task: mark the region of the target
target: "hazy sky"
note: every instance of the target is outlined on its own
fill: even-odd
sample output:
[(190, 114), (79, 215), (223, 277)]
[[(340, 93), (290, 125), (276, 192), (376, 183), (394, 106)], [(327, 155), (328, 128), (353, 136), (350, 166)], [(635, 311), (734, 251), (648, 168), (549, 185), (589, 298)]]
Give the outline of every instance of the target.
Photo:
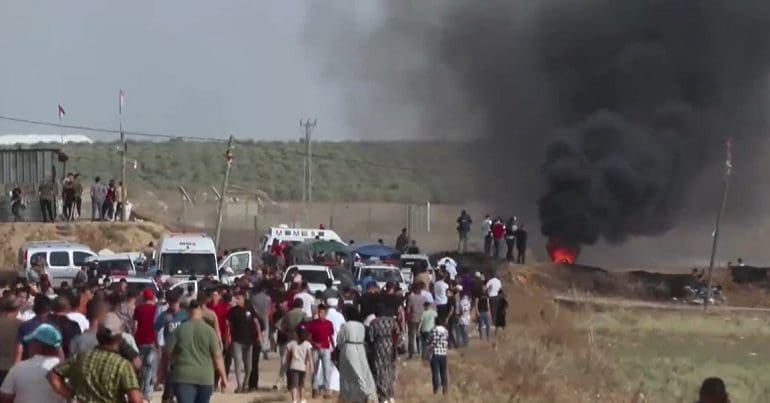
[[(57, 121), (57, 102), (66, 109), (65, 123), (106, 127), (117, 127), (117, 92), (123, 88), (127, 95), (124, 122), (126, 129), (188, 135), (225, 137), (231, 133), (240, 138), (293, 140), (300, 136), (299, 119), (308, 116), (319, 117), (315, 138), (338, 139), (359, 137), (345, 122), (341, 92), (323, 76), (320, 61), (310, 55), (304, 30), (311, 5), (311, 0), (154, 0), (115, 1), (111, 0), (68, 1), (54, 0), (0, 0), (0, 114), (47, 121)], [(58, 129), (10, 123), (0, 120), (0, 133), (55, 133)], [(377, 12), (362, 2), (353, 12), (365, 21)]]

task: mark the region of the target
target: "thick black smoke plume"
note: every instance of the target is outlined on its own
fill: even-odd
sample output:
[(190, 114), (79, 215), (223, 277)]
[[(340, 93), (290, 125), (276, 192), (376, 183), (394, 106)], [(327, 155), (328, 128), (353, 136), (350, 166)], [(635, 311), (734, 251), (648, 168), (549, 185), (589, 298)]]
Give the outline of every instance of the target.
[(346, 90), (353, 122), (362, 122), (373, 115), (388, 117), (387, 132), (395, 132), (393, 124), (414, 116), (421, 123), (398, 127), (413, 133), (428, 132), (483, 140), (486, 149), (467, 158), (478, 158), (479, 176), (489, 184), (487, 197), (532, 205), (536, 198), (542, 233), (575, 247), (602, 239), (619, 243), (631, 236), (659, 234), (678, 224), (683, 200), (698, 174), (709, 164), (721, 164), (726, 137), (765, 136), (768, 110), (768, 67), (770, 63), (770, 0), (647, 0), (643, 1), (583, 0), (416, 2), (389, 0), (381, 5), (384, 16), (376, 27), (353, 28), (343, 20), (332, 24), (348, 27), (343, 32), (320, 28), (324, 14), (309, 28), (315, 37), (334, 44), (329, 71), (343, 82), (356, 82)]

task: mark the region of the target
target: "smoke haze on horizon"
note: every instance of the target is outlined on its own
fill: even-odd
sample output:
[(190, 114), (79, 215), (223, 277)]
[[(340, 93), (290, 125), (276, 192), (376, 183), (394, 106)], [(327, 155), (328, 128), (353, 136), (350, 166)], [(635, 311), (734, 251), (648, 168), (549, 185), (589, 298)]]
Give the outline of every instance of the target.
[[(770, 63), (770, 3), (757, 0), (737, 2), (710, 0), (696, 2), (591, 0), (579, 2), (560, 1), (414, 2), (392, 0), (383, 4), (384, 16), (377, 28), (355, 26), (338, 8), (315, 6), (337, 20), (332, 25), (310, 24), (309, 32), (321, 47), (327, 74), (337, 79), (347, 100), (352, 125), (407, 132), (418, 138), (478, 138), (480, 147), (465, 157), (476, 161), (478, 179), (485, 182), (488, 199), (539, 218), (542, 232), (571, 244), (622, 243), (636, 236), (664, 234), (686, 219), (711, 220), (715, 209), (710, 204), (699, 209), (683, 208), (688, 200), (709, 200), (718, 190), (726, 136), (734, 136), (741, 161), (747, 167), (760, 154), (768, 125), (768, 74)], [(757, 203), (736, 197), (729, 212), (738, 220), (750, 213), (734, 207)], [(751, 197), (752, 178), (736, 177), (736, 187)]]

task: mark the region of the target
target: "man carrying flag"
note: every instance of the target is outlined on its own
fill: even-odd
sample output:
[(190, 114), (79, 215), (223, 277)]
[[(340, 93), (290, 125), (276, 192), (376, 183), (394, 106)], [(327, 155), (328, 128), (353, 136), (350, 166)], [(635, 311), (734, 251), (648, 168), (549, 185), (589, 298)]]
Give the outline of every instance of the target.
[(64, 109), (59, 103), (58, 108), (58, 115), (60, 122), (65, 115), (66, 114)]

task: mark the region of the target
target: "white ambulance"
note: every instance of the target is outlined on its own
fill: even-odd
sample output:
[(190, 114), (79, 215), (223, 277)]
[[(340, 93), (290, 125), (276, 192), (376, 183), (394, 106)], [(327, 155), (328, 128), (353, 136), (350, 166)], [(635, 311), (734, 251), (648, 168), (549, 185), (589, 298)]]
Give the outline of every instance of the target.
[(281, 244), (288, 243), (295, 245), (304, 242), (316, 239), (331, 241), (335, 241), (346, 244), (335, 231), (322, 228), (291, 228), (286, 225), (279, 225), (281, 226), (268, 228), (266, 232), (261, 239), (260, 250), (264, 252), (269, 251), (275, 239)]
[(163, 278), (172, 277), (187, 279), (192, 276), (199, 278), (209, 275), (219, 279), (220, 269), (225, 268), (231, 269), (232, 273), (227, 274), (231, 276), (242, 275), (244, 270), (252, 266), (252, 253), (248, 250), (239, 250), (224, 257), (221, 262), (217, 262), (217, 252), (212, 238), (202, 233), (172, 233), (165, 236), (159, 243), (157, 268), (162, 274)]

